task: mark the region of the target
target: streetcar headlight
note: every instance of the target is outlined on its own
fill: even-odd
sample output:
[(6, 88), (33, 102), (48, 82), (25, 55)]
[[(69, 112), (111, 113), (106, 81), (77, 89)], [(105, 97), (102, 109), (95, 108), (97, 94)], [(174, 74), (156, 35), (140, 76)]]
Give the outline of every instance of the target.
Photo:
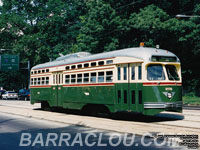
[(172, 97), (172, 93), (167, 93), (167, 96), (170, 100)]

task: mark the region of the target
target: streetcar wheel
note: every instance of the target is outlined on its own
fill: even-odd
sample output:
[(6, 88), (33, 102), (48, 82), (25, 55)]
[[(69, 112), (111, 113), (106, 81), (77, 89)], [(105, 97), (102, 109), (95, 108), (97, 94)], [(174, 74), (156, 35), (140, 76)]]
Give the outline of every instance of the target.
[(49, 111), (50, 110), (50, 106), (48, 102), (44, 101), (42, 102), (41, 103), (41, 108), (42, 110)]

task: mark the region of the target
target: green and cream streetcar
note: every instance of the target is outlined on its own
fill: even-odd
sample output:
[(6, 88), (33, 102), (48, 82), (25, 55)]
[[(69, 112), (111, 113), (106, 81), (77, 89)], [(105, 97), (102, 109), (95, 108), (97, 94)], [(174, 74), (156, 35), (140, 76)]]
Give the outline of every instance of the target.
[(182, 112), (182, 86), (180, 61), (176, 55), (168, 51), (155, 48), (137, 47), (139, 48), (131, 48), (96, 54), (93, 55), (87, 52), (81, 52), (59, 57), (54, 61), (34, 66), (31, 71), (31, 104), (37, 103), (41, 103), (42, 108), (49, 107), (61, 107), (71, 109), (100, 112), (109, 112), (113, 113), (118, 112), (133, 112), (148, 115), (153, 115), (163, 111), (171, 111)]

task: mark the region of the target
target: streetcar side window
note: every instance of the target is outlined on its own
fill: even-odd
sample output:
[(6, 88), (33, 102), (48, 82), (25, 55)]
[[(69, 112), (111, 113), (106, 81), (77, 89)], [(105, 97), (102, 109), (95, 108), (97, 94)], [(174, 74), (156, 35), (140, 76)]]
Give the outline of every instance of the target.
[(66, 66), (65, 69), (68, 70), (70, 69), (70, 66)]
[(104, 65), (104, 61), (101, 61), (99, 62), (98, 63), (99, 66)]
[(76, 65), (72, 65), (71, 68), (72, 69), (76, 69)]
[(82, 64), (78, 64), (77, 67), (78, 69), (82, 68)]
[(42, 73), (45, 73), (45, 70), (42, 70)]
[(140, 63), (138, 66), (138, 79), (141, 80), (142, 78), (142, 67)]
[(39, 71), (38, 69), (38, 74), (41, 73), (40, 69)]
[(84, 68), (85, 68), (89, 67), (89, 63), (85, 63), (87, 64), (84, 64)]
[(91, 73), (90, 83), (96, 83), (96, 72), (92, 72), (94, 73)]
[(49, 72), (49, 69), (46, 69), (46, 72)]
[(65, 75), (65, 84), (69, 84), (70, 82), (70, 75)]
[(37, 71), (34, 71), (34, 74), (37, 74)]
[(77, 74), (77, 83), (82, 83), (82, 74)]
[(49, 77), (46, 77), (46, 85), (50, 84), (49, 83)]
[(55, 84), (55, 75), (53, 75), (53, 84)]
[(60, 74), (56, 75), (58, 76), (58, 84), (62, 83), (61, 82), (61, 78)]
[(121, 80), (121, 67), (119, 65), (117, 71), (118, 69), (118, 80)]
[(123, 79), (126, 80), (127, 80), (127, 66), (124, 66), (123, 69), (123, 74), (124, 72)]
[(37, 85), (37, 78), (34, 78), (34, 85)]
[(98, 72), (98, 82), (104, 82), (104, 72)]
[(71, 83), (76, 83), (76, 74), (72, 74), (71, 77)]
[(112, 82), (113, 76), (113, 71), (107, 71), (106, 74), (106, 82)]
[(41, 84), (44, 85), (45, 83), (45, 77), (42, 77), (42, 81)]
[(61, 75), (61, 84), (63, 84), (63, 74), (59, 74)]
[(84, 73), (84, 83), (88, 83), (89, 81), (89, 73)]
[(107, 59), (106, 64), (112, 64), (113, 62), (113, 60), (108, 60)]
[(38, 78), (38, 82), (37, 82), (39, 86), (40, 84), (40, 78)]
[(31, 78), (31, 85), (33, 85), (33, 78)]
[(131, 70), (131, 80), (135, 80), (135, 65), (132, 65)]
[(91, 65), (91, 67), (93, 67), (97, 65), (96, 62), (92, 62)]

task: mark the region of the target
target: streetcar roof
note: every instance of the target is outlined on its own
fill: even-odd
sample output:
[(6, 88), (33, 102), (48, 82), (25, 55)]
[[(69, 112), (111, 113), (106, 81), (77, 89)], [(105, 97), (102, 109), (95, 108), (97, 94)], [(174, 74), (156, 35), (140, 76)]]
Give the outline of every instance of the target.
[[(37, 65), (32, 68), (33, 69), (39, 69), (51, 67), (62, 65), (64, 65), (76, 63), (89, 61), (109, 58), (118, 57), (131, 57), (140, 59), (145, 62), (152, 61), (150, 60), (152, 56), (161, 56), (176, 57), (178, 61), (179, 60), (177, 56), (169, 51), (160, 49), (143, 47), (138, 47), (134, 48), (130, 48), (118, 50), (107, 52), (96, 54), (91, 55), (87, 55), (84, 57), (66, 57), (66, 59), (58, 59), (51, 62), (49, 62)], [(67, 54), (66, 56), (68, 56)]]

